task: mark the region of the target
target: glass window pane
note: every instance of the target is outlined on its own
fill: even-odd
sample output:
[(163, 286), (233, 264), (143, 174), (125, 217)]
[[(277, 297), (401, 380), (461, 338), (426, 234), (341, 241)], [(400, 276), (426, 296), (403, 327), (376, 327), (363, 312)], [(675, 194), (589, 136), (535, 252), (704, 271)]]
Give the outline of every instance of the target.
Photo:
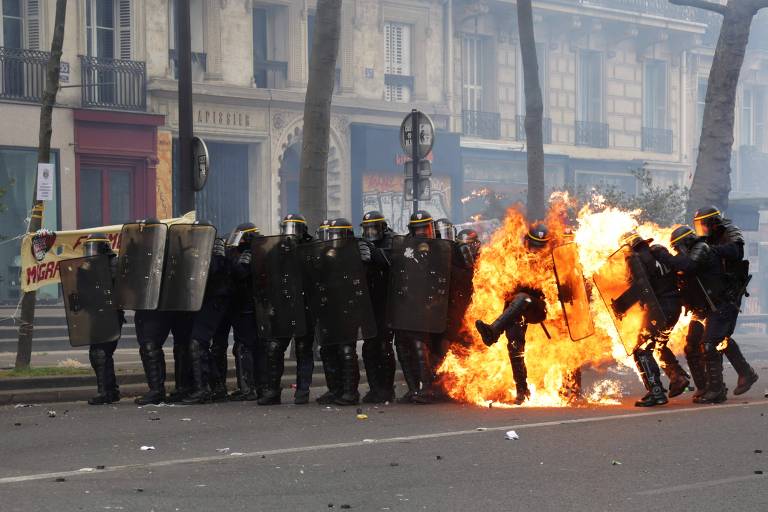
[(2, 12), (3, 16), (21, 17), (21, 0), (2, 0)]
[(17, 18), (3, 18), (3, 46), (10, 48), (22, 48), (22, 39), (21, 20)]
[(100, 27), (107, 27), (114, 28), (114, 4), (113, 0), (98, 0), (96, 3), (97, 25)]
[(110, 218), (106, 220), (110, 224), (120, 224), (131, 220), (131, 202), (132, 194), (131, 171), (111, 171), (108, 178), (109, 194), (109, 208)]
[(84, 228), (100, 226), (104, 225), (103, 221), (102, 212), (103, 197), (102, 196), (102, 171), (99, 169), (92, 169), (82, 168), (80, 174), (78, 197), (78, 208), (80, 215), (80, 227)]
[(110, 29), (105, 29), (99, 28), (97, 31), (97, 57), (106, 58), (114, 58), (114, 30)]

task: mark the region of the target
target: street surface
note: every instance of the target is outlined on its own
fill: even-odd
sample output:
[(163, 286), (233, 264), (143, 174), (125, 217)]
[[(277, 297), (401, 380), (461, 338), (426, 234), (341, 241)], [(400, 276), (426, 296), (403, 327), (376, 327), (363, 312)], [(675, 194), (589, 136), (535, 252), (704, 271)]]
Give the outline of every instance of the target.
[[(96, 407), (75, 403), (0, 408), (0, 509), (4, 512), (100, 510), (159, 511), (288, 511), (353, 510), (374, 511), (629, 510), (768, 511), (768, 401), (763, 397), (768, 379), (768, 365), (764, 360), (755, 365), (762, 378), (748, 394), (718, 406), (693, 406), (688, 393), (666, 406), (642, 411), (630, 405), (640, 388), (633, 381), (624, 405), (559, 409), (491, 409), (453, 403), (425, 406), (404, 405), (360, 406), (368, 419), (357, 419), (356, 408), (287, 405), (264, 408), (251, 403), (225, 403), (191, 407), (135, 406), (128, 399), (114, 406)], [(519, 440), (504, 440), (509, 429), (519, 434)], [(731, 388), (736, 377), (730, 369), (726, 376)]]

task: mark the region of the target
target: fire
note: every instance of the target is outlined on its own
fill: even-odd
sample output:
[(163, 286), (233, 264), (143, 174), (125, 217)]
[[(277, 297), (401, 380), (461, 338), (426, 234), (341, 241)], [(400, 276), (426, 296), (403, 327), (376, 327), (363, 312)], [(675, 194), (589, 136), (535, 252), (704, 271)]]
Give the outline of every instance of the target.
[[(624, 233), (636, 228), (644, 238), (654, 238), (656, 243), (667, 244), (671, 228), (661, 228), (653, 224), (638, 224), (639, 211), (626, 211), (587, 205), (579, 211), (573, 231), (590, 296), (590, 303), (595, 325), (595, 334), (576, 343), (570, 339), (562, 308), (559, 302), (551, 250), (529, 252), (523, 241), (529, 225), (519, 208), (511, 208), (501, 227), (482, 249), (473, 279), (474, 289), (473, 297), (464, 319), (464, 327), (472, 341), (471, 347), (453, 347), (440, 368), (441, 381), (451, 398), (482, 406), (502, 407), (514, 402), (515, 388), (504, 334), (490, 349), (484, 345), (474, 326), (477, 319), (491, 323), (503, 311), (506, 295), (520, 285), (542, 289), (546, 299), (548, 315), (545, 325), (551, 336), (549, 340), (540, 325), (528, 325), (525, 355), (531, 398), (523, 405), (537, 407), (562, 407), (574, 404), (574, 396), (568, 392), (579, 369), (594, 369), (603, 377), (610, 366), (619, 365), (635, 368), (618, 337), (616, 330), (606, 308), (591, 281), (592, 276), (618, 248), (618, 241)], [(546, 221), (550, 231), (551, 248), (566, 243), (567, 211), (574, 205), (567, 195), (553, 196)], [(620, 382), (604, 377), (590, 389), (582, 392), (578, 403), (599, 404), (616, 404), (621, 395)], [(685, 327), (677, 326), (671, 348), (681, 348), (679, 338)]]

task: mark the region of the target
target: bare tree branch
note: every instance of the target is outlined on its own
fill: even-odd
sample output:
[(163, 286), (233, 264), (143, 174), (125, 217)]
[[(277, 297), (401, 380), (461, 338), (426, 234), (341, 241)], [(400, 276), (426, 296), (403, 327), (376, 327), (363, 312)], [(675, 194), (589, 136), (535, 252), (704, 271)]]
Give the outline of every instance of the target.
[(726, 6), (718, 4), (714, 4), (709, 2), (705, 0), (668, 0), (672, 4), (682, 6), (687, 6), (691, 7), (698, 8), (725, 15), (726, 11)]

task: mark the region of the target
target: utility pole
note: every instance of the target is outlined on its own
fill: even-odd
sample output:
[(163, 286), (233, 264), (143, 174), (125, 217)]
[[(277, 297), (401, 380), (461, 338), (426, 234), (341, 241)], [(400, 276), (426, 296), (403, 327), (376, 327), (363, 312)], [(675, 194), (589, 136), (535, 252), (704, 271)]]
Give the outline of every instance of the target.
[(181, 214), (184, 214), (195, 209), (195, 197), (192, 184), (193, 178), (192, 155), (193, 120), (192, 71), (191, 32), (190, 8), (188, 0), (179, 0), (175, 1), (176, 9), (176, 32), (178, 94), (179, 146), (179, 203)]
[(420, 140), (419, 133), (419, 122), (420, 112), (414, 108), (411, 113), (411, 118), (412, 124), (411, 128), (412, 132), (412, 152), (411, 156), (412, 160), (412, 173), (413, 185), (412, 189), (413, 197), (413, 213), (415, 214), (419, 208), (419, 164), (420, 160), (419, 155), (419, 144)]

